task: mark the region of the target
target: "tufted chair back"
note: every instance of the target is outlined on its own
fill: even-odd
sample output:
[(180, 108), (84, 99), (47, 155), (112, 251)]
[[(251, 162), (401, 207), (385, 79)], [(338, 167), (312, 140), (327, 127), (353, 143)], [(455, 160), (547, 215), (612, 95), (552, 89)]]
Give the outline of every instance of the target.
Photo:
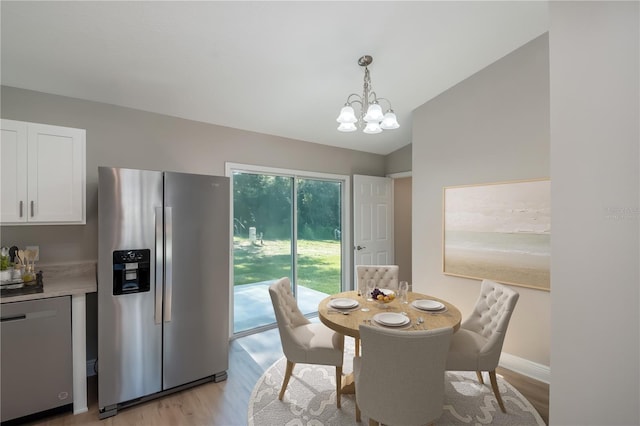
[(463, 321), (460, 328), (452, 337), (450, 350), (447, 359), (446, 370), (463, 371), (476, 371), (480, 383), (484, 383), (481, 372), (488, 371), (494, 393), (501, 410), (506, 413), (506, 410), (498, 389), (495, 370), (498, 366), (503, 344), (510, 319), (520, 294), (513, 289), (489, 280), (483, 280), (481, 285), (480, 294), (470, 316)]
[(321, 323), (312, 323), (300, 311), (291, 289), (291, 283), (288, 277), (283, 277), (270, 285), (269, 290), (281, 340), (283, 351), (287, 360), (287, 365), (279, 397), (282, 401), (296, 363), (328, 365), (336, 366), (336, 398), (337, 408), (341, 407), (341, 382), (343, 359), (344, 335), (335, 332)]
[(482, 336), (487, 339), (483, 352), (492, 347), (499, 349), (496, 356), (499, 357), (510, 319), (520, 294), (512, 289), (489, 280), (483, 280), (481, 285), (480, 294), (477, 300), (472, 313), (461, 325), (462, 328), (472, 331)]
[(304, 341), (300, 341), (297, 337), (294, 331), (296, 328), (311, 323), (301, 312), (293, 295), (289, 278), (283, 277), (269, 287), (269, 291), (281, 339), (283, 350), (288, 359), (293, 359), (299, 362), (305, 358), (306, 349), (304, 345)]
[(306, 324), (310, 322), (300, 311), (295, 298), (292, 292), (290, 279), (285, 276), (270, 286), (270, 292), (278, 325), (282, 325), (289, 328), (294, 328)]
[(356, 265), (357, 277), (357, 282), (359, 290), (363, 293), (366, 288), (366, 284), (368, 280), (374, 280), (379, 288), (387, 288), (396, 291), (398, 288), (399, 265)]

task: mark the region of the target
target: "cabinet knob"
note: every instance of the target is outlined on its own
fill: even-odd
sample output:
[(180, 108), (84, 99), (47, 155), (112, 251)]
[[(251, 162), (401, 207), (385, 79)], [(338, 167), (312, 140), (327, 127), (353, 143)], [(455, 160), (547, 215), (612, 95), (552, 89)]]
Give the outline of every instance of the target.
[(34, 203), (33, 199), (30, 203), (31, 218), (32, 217), (34, 217)]
[(19, 217), (22, 218), (23, 214), (23, 203), (22, 199), (19, 203)]

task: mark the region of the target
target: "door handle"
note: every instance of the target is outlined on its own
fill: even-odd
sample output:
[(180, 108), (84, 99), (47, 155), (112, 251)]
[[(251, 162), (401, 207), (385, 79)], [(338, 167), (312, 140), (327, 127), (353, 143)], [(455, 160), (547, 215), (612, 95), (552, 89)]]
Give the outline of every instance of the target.
[(19, 217), (22, 218), (23, 214), (23, 203), (22, 199), (19, 203)]
[(13, 321), (22, 320), (26, 319), (26, 314), (17, 314), (19, 315), (7, 316), (0, 318), (0, 322), (6, 322)]
[(358, 245), (358, 246), (355, 247), (355, 249), (359, 251), (364, 249), (367, 247), (363, 246)]
[(155, 234), (156, 238), (155, 243), (155, 317), (154, 319), (156, 324), (161, 324), (162, 320), (162, 301), (164, 277), (163, 269), (164, 265), (163, 258), (163, 244), (164, 240), (163, 211), (162, 207), (155, 207)]
[(173, 277), (172, 268), (172, 207), (165, 207), (165, 277), (164, 312), (164, 322), (171, 322), (172, 310), (172, 275)]
[(30, 203), (31, 215), (31, 217), (34, 217), (34, 203), (33, 199)]

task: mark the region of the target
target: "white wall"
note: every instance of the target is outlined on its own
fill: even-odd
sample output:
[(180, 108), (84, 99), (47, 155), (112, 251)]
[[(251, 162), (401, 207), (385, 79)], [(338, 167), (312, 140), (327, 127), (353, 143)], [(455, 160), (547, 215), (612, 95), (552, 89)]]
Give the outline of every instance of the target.
[(550, 422), (555, 425), (640, 425), (640, 327), (639, 306), (640, 302), (639, 197), (640, 56), (639, 2), (550, 2), (551, 149), (552, 203), (552, 314), (551, 361), (552, 373), (550, 407)]
[[(419, 291), (446, 299), (460, 308), (464, 318), (469, 314), (478, 296), (480, 281), (442, 275), (442, 189), (446, 186), (549, 177), (549, 121), (548, 36), (543, 35), (472, 76), (414, 111), (413, 124), (413, 244), (412, 248), (413, 284)], [(504, 345), (504, 352), (544, 366), (549, 366), (550, 318), (550, 299), (552, 292), (515, 287), (520, 293), (520, 299), (513, 315)]]

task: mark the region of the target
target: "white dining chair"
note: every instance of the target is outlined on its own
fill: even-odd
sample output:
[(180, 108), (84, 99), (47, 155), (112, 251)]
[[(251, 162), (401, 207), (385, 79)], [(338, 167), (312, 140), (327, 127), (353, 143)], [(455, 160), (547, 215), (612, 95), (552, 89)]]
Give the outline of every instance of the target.
[(399, 267), (398, 265), (356, 265), (357, 281), (357, 285), (361, 292), (365, 290), (367, 281), (373, 280), (379, 288), (385, 288), (397, 291), (398, 287)]
[(362, 348), (362, 355), (354, 358), (354, 368), (356, 395), (356, 421), (360, 422), (362, 413), (368, 417), (370, 426), (380, 423), (387, 425), (419, 425), (430, 424), (442, 415), (444, 399), (445, 363), (453, 328), (413, 331), (390, 329), (366, 325), (359, 325)]
[(482, 280), (480, 294), (470, 316), (463, 321), (459, 329), (452, 337), (451, 346), (447, 359), (446, 369), (450, 371), (476, 371), (479, 382), (485, 384), (481, 373), (488, 370), (492, 389), (502, 412), (507, 413), (498, 388), (495, 370), (498, 366), (503, 344), (510, 319), (520, 294), (513, 289), (489, 280)]
[(344, 340), (344, 335), (335, 332), (321, 323), (311, 323), (301, 312), (293, 295), (289, 278), (284, 277), (269, 286), (269, 292), (272, 302), (283, 349), (287, 362), (285, 375), (279, 397), (282, 401), (296, 363), (327, 365), (336, 366), (336, 399), (337, 407), (341, 408), (341, 395)]

